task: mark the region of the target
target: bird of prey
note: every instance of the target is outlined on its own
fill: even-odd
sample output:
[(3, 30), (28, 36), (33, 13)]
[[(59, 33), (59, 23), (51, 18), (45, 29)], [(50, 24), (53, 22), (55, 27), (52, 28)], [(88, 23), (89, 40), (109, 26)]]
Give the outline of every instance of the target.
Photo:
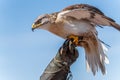
[(103, 45), (101, 40), (98, 38), (98, 34), (96, 28), (98, 26), (108, 26), (113, 27), (120, 31), (120, 25), (118, 24), (112, 19), (108, 17), (102, 12), (97, 8), (93, 6), (86, 4), (76, 4), (65, 8), (59, 12), (51, 13), (53, 14), (47, 14), (39, 16), (35, 22), (34, 22), (32, 26), (32, 30), (37, 29), (43, 29), (48, 31), (52, 33), (65, 39), (72, 38), (74, 43), (78, 46), (84, 47), (85, 51), (86, 67), (88, 71), (92, 71), (94, 75), (95, 75), (98, 70), (99, 68), (104, 75), (106, 72), (105, 67), (105, 63), (109, 63), (109, 59), (108, 61), (107, 57), (105, 53), (105, 50), (108, 50)]

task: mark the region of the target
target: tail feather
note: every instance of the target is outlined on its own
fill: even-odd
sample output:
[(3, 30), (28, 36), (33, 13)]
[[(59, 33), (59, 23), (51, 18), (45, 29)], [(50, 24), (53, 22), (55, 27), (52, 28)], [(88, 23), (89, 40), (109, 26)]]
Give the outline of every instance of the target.
[(86, 45), (85, 43), (83, 47), (85, 48), (86, 58), (86, 65), (88, 72), (90, 69), (93, 73), (95, 75), (99, 68), (100, 68), (103, 74), (105, 74), (106, 73), (105, 68), (105, 62), (109, 62), (105, 53), (104, 53), (102, 45), (98, 38), (93, 34), (92, 37), (91, 36), (88, 40), (84, 41), (86, 42)]

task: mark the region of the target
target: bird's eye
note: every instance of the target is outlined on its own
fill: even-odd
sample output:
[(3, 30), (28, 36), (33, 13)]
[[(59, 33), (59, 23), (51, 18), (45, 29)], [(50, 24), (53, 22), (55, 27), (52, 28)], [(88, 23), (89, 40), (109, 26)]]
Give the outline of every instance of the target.
[(35, 24), (44, 24), (48, 22), (49, 21), (47, 17), (46, 19), (46, 16), (42, 17), (41, 17), (36, 20)]
[(42, 20), (40, 19), (36, 21), (35, 24), (37, 24), (41, 23)]

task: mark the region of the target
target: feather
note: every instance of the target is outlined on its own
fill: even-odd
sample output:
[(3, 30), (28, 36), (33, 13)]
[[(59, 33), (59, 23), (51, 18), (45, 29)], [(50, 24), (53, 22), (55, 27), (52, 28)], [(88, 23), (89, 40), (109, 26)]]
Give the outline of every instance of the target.
[(85, 40), (84, 39), (85, 43), (83, 46), (85, 48), (86, 58), (86, 63), (87, 71), (90, 71), (90, 69), (93, 73), (95, 75), (99, 68), (100, 68), (103, 74), (107, 73), (106, 72), (105, 67), (105, 62), (108, 63), (109, 63), (109, 59), (108, 61), (106, 54), (105, 55), (104, 50), (101, 43), (97, 37), (93, 32), (90, 38), (89, 36), (89, 39)]
[[(112, 19), (106, 16), (98, 9), (89, 5), (85, 5), (81, 4), (82, 5), (75, 5), (68, 7), (64, 9), (63, 10), (63, 11), (58, 14), (60, 14), (62, 14), (62, 16), (60, 16), (60, 17), (71, 17), (75, 18), (79, 20), (84, 19), (88, 20), (97, 25), (106, 26), (111, 26), (115, 28), (120, 31), (120, 25), (118, 24)], [(59, 16), (59, 15), (58, 16), (59, 18)]]

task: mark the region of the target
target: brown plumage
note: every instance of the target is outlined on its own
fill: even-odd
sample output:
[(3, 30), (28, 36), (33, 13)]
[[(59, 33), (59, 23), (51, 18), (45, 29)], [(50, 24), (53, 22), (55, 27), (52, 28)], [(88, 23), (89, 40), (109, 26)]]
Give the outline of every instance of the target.
[[(109, 62), (105, 53), (105, 50), (107, 50), (100, 40), (99, 40), (97, 36), (97, 32), (95, 27), (98, 26), (110, 26), (115, 28), (120, 31), (120, 25), (118, 24), (112, 19), (104, 15), (105, 14), (98, 9), (98, 8), (91, 6), (87, 4), (76, 4), (78, 5), (73, 5), (66, 8), (65, 8), (59, 12), (54, 13), (50, 14), (43, 15), (38, 18), (34, 23), (32, 27), (32, 31), (33, 30), (37, 28), (44, 29), (49, 31), (56, 35), (61, 37), (65, 39), (68, 38), (70, 38), (71, 36), (72, 34), (72, 37), (80, 37), (78, 41), (77, 38), (74, 38), (77, 46), (80, 46), (84, 47), (86, 56), (86, 64), (88, 72), (90, 70), (93, 72), (94, 76), (97, 71), (98, 71), (99, 67), (104, 75), (106, 73), (105, 68), (105, 63), (109, 63)], [(69, 35), (70, 37), (68, 37)]]

